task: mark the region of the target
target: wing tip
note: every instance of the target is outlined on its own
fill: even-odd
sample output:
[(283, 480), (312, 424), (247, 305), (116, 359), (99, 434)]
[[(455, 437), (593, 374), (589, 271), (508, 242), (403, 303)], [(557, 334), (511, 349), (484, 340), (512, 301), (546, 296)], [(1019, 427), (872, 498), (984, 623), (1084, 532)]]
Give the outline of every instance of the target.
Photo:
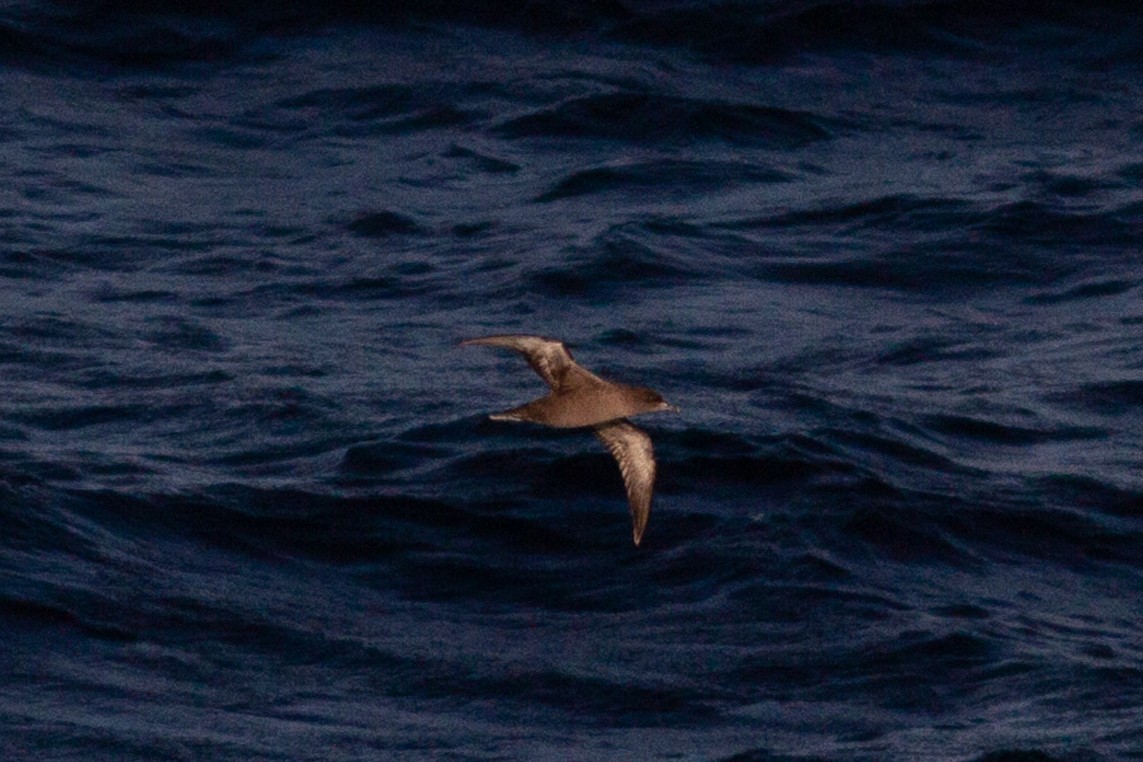
[(459, 340), (458, 346), (478, 345), (499, 346), (510, 346), (521, 341), (530, 340), (567, 347), (563, 340), (539, 334), (494, 334)]
[(646, 511), (637, 511), (632, 507), (631, 513), (633, 536), (634, 545), (638, 548), (641, 544), (649, 522), (650, 508), (648, 504)]
[(474, 338), (463, 339), (457, 342), (456, 346), (461, 347), (477, 345), (487, 344), (486, 340), (493, 337), (472, 337)]

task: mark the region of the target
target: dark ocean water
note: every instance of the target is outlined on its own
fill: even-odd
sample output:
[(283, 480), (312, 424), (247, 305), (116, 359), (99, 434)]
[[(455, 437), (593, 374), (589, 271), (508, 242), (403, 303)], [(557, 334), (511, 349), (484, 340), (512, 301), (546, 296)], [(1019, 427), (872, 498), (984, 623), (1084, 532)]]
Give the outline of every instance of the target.
[[(1143, 760), (1143, 19), (1130, 3), (580, 1), (380, 4), (8, 2), (0, 3), (0, 752), (2, 760), (942, 760), (989, 762)], [(642, 418), (660, 457), (656, 503), (642, 548), (634, 548), (616, 464), (589, 434), (490, 422), (485, 415), (539, 396), (544, 387), (517, 356), (454, 346), (462, 338), (501, 331), (560, 336), (591, 370), (658, 389), (683, 412)]]

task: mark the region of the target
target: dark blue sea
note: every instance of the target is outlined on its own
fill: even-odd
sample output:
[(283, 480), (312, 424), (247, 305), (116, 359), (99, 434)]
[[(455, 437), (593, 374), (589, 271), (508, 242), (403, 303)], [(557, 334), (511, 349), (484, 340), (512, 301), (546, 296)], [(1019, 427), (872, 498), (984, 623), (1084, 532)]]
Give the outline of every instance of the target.
[[(1094, 762), (1143, 759), (1143, 15), (1131, 2), (507, 0), (370, 3), (0, 0), (0, 760), (547, 760)], [(546, 387), (518, 355), (457, 342), (499, 332), (562, 338), (583, 366), (612, 379), (654, 387), (682, 411), (638, 418), (655, 443), (659, 475), (648, 533), (636, 549), (617, 465), (589, 432), (492, 421), (486, 416), (543, 395)]]

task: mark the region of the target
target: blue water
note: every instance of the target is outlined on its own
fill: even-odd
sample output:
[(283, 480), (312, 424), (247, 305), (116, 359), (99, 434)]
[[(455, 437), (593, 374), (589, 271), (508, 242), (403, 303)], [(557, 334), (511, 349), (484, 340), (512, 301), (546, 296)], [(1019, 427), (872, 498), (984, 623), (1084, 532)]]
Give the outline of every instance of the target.
[[(939, 760), (983, 762), (1143, 760), (1143, 20), (1129, 3), (829, 2), (523, 2), (360, 5), (29, 2), (0, 2), (0, 759), (11, 760)], [(659, 389), (682, 413), (642, 417), (660, 458), (656, 502), (642, 547), (635, 548), (616, 464), (590, 434), (487, 421), (486, 415), (540, 396), (544, 386), (515, 355), (455, 346), (462, 338), (505, 331), (556, 335), (594, 372)]]

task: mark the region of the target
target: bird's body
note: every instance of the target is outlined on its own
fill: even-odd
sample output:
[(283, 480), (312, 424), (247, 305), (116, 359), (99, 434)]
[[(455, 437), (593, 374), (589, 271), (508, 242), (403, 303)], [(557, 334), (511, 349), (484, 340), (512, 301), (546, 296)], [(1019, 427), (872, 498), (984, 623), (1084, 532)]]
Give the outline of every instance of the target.
[(650, 437), (625, 419), (631, 415), (674, 409), (655, 391), (642, 387), (634, 387), (605, 380), (578, 365), (562, 342), (538, 336), (522, 335), (498, 335), (462, 341), (461, 346), (480, 345), (505, 347), (520, 352), (551, 389), (548, 395), (516, 408), (489, 416), (494, 420), (526, 421), (561, 428), (591, 427), (618, 462), (628, 495), (635, 545), (640, 544), (649, 516), (656, 467)]
[(655, 408), (644, 410), (636, 388), (613, 384), (607, 386), (579, 388), (555, 392), (519, 407), (491, 416), (495, 420), (518, 420), (532, 422), (559, 428), (575, 428), (600, 425), (642, 412), (652, 412)]

